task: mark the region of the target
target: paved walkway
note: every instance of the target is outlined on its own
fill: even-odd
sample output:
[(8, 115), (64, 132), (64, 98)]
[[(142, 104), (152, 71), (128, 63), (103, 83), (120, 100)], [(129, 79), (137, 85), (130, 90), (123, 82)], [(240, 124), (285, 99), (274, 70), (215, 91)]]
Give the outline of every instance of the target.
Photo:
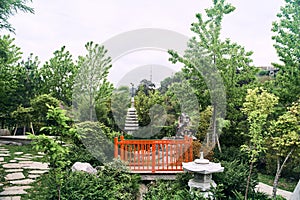
[[(263, 192), (271, 196), (272, 195), (273, 187), (263, 183), (259, 182), (260, 183), (256, 186), (256, 190), (262, 192)], [(277, 193), (275, 194), (280, 195), (285, 198), (289, 200), (292, 194), (292, 192), (287, 191), (279, 189), (277, 189)]]
[(40, 158), (44, 156), (41, 152), (36, 155), (29, 154), (25, 154), (22, 152), (16, 152), (12, 153), (7, 149), (5, 145), (0, 145), (0, 168), (3, 168), (5, 172), (4, 182), (0, 182), (0, 188), (3, 187), (3, 191), (0, 194), (0, 200), (20, 200), (22, 195), (27, 193), (25, 190), (31, 188), (30, 184), (34, 182), (37, 177), (44, 173), (48, 172), (49, 168), (47, 163), (43, 163), (34, 161), (33, 162), (34, 158)]

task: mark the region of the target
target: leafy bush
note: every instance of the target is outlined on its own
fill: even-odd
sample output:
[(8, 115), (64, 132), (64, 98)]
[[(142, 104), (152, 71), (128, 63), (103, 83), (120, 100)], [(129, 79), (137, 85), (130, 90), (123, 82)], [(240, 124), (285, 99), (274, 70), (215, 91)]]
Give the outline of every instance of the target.
[[(137, 175), (132, 175), (127, 172), (129, 171), (124, 171), (125, 167), (123, 164), (118, 161), (113, 161), (115, 162), (105, 165), (103, 169), (98, 171), (97, 175), (90, 174), (83, 172), (74, 172), (68, 171), (62, 172), (62, 176), (61, 178), (62, 182), (60, 190), (60, 200), (96, 200), (100, 199), (111, 200), (135, 200), (138, 193), (139, 187), (139, 183), (140, 177)], [(38, 179), (28, 193), (24, 199), (39, 200), (49, 200), (58, 199), (58, 194), (56, 184), (56, 180), (57, 176), (50, 170), (49, 174), (45, 174)]]
[(114, 150), (113, 142), (113, 138), (120, 135), (120, 133), (112, 131), (112, 130), (101, 123), (87, 121), (76, 124), (76, 129), (81, 139), (75, 142), (76, 146), (72, 149), (73, 153), (70, 153), (75, 157), (71, 157), (73, 162), (82, 160), (88, 162), (94, 166), (104, 162), (112, 161)]
[(166, 181), (160, 180), (151, 184), (148, 191), (144, 196), (143, 200), (168, 200), (172, 199), (177, 200), (205, 200), (205, 198), (200, 195), (199, 192), (193, 191), (195, 192), (191, 193), (186, 189), (177, 189), (173, 182), (171, 181)]
[[(171, 199), (180, 200), (203, 200), (205, 199), (199, 190), (195, 190), (189, 191), (188, 181), (194, 176), (190, 173), (180, 173), (179, 175), (178, 173), (175, 181), (164, 180), (160, 180), (153, 182), (148, 185), (148, 192), (144, 195), (144, 199), (147, 200), (167, 200)], [(223, 189), (221, 184), (220, 187), (215, 188), (211, 190), (212, 194), (213, 197), (214, 195), (214, 199), (219, 199), (224, 196), (222, 193)]]
[[(226, 198), (233, 197), (235, 196), (234, 191), (244, 194), (246, 186), (246, 181), (249, 174), (249, 166), (236, 160), (230, 162), (225, 161), (221, 162), (221, 163), (224, 168), (224, 172), (222, 173), (217, 173), (213, 175), (213, 178), (218, 185), (221, 184), (223, 185), (223, 192), (226, 197)], [(250, 187), (250, 194), (254, 193), (254, 189), (256, 185), (257, 174), (253, 172)]]
[(214, 153), (214, 158), (216, 162), (224, 161), (231, 162), (235, 160), (239, 160), (241, 162), (248, 162), (248, 158), (246, 153), (245, 152), (241, 152), (240, 147), (230, 146), (232, 147), (227, 147), (223, 146), (222, 149), (222, 153), (219, 152), (217, 148), (215, 148)]

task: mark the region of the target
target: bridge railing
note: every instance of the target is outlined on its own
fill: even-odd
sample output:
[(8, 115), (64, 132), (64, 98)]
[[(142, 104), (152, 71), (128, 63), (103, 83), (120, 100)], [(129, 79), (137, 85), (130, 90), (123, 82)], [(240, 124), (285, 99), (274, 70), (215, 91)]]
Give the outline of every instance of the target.
[(191, 162), (193, 159), (192, 142), (192, 138), (186, 136), (182, 139), (169, 140), (124, 140), (124, 136), (120, 136), (120, 141), (117, 136), (114, 140), (114, 158), (120, 157), (120, 159), (126, 162), (132, 171), (140, 172), (143, 171), (145, 172), (150, 171), (153, 173), (159, 171), (182, 171), (182, 162)]

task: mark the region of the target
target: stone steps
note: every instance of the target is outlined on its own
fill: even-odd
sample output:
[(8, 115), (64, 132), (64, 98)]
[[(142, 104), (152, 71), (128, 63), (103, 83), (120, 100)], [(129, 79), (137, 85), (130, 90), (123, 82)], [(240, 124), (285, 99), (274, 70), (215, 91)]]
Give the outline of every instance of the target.
[(5, 148), (5, 145), (0, 146), (0, 168), (3, 168), (5, 172), (5, 178), (4, 176), (5, 182), (0, 184), (0, 188), (3, 188), (3, 190), (0, 194), (0, 200), (20, 200), (22, 195), (27, 194), (26, 189), (28, 189), (32, 186), (30, 186), (35, 180), (38, 177), (42, 174), (47, 173), (49, 169), (48, 164), (35, 161), (32, 160), (35, 158), (39, 158), (43, 157), (44, 153), (39, 153), (36, 155), (29, 154), (25, 154), (21, 152), (10, 153), (8, 149)]

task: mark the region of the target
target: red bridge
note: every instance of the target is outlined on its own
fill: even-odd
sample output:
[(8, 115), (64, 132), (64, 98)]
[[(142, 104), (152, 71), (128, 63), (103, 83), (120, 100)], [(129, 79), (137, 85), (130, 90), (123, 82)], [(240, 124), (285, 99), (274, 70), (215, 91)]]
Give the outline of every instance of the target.
[(120, 157), (120, 159), (128, 163), (129, 168), (132, 172), (141, 173), (174, 173), (182, 171), (182, 162), (190, 162), (193, 160), (192, 143), (193, 139), (186, 136), (182, 139), (168, 140), (149, 140), (124, 140), (124, 136), (120, 136), (120, 141), (117, 136), (114, 140), (114, 158)]

